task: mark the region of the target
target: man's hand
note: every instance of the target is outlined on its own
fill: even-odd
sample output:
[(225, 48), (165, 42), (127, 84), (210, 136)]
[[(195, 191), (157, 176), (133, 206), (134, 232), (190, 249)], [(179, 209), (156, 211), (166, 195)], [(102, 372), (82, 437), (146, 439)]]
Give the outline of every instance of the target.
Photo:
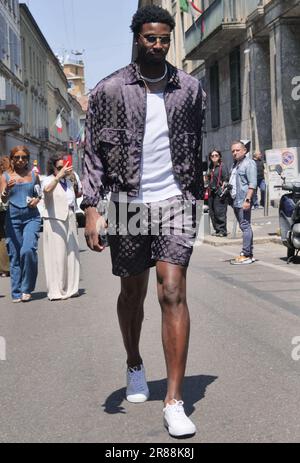
[(107, 225), (105, 219), (98, 212), (95, 207), (88, 207), (85, 211), (86, 220), (85, 235), (86, 241), (89, 248), (93, 251), (102, 253), (101, 252), (106, 248), (99, 243), (99, 233), (101, 229), (106, 229)]
[(243, 206), (243, 210), (247, 210), (251, 209), (251, 200), (250, 202), (246, 201), (244, 201)]

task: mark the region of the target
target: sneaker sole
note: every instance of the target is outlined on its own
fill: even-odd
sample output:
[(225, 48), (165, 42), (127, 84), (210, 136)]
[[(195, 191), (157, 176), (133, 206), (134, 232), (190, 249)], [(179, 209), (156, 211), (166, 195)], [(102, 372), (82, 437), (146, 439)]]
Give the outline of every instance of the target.
[(242, 262), (236, 262), (232, 260), (231, 262), (230, 260), (230, 264), (233, 265), (249, 265), (255, 262), (255, 259), (250, 260), (252, 261)]
[(169, 426), (166, 420), (164, 418), (164, 426), (168, 432), (171, 437), (178, 438), (184, 438), (193, 437), (196, 433), (197, 431), (196, 428), (193, 432), (181, 434), (177, 434), (173, 433), (169, 430)]
[(131, 403), (141, 403), (146, 402), (149, 398), (149, 393), (147, 396), (143, 395), (132, 395), (126, 396), (126, 400)]

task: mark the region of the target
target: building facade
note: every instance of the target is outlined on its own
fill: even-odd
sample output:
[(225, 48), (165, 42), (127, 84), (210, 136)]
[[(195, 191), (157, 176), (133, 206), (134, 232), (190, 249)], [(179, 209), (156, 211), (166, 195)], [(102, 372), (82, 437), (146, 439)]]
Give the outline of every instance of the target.
[(86, 94), (85, 85), (85, 80), (84, 63), (82, 60), (78, 60), (67, 58), (63, 65), (64, 72), (67, 78), (69, 87), (69, 91), (73, 96), (80, 97), (84, 96)]
[[(300, 147), (300, 102), (300, 0), (201, 0), (192, 2), (204, 13), (196, 17), (190, 6), (187, 13), (181, 7), (186, 3), (179, 0), (161, 0), (156, 3), (167, 9), (175, 17), (177, 25), (170, 51), (170, 61), (200, 79), (208, 96), (203, 152), (205, 157), (214, 146), (222, 151), (228, 164), (231, 163), (230, 145), (233, 139), (251, 139), (251, 150), (264, 150), (275, 148)], [(140, 5), (154, 3), (141, 1)]]
[[(61, 64), (53, 52), (26, 4), (20, 4), (21, 35), (22, 43), (22, 60), (24, 72), (24, 92), (21, 116), (23, 125), (21, 131), (24, 143), (29, 147), (33, 159), (37, 160), (41, 172), (45, 174), (48, 157), (54, 152), (68, 149), (71, 109), (68, 98), (68, 83), (63, 71)], [(56, 121), (60, 114), (63, 128), (61, 132), (57, 130)]]
[[(62, 65), (53, 52), (26, 4), (13, 0), (0, 0), (0, 155), (7, 154), (14, 145), (26, 144), (29, 148), (32, 161), (36, 160), (41, 172), (45, 174), (48, 157), (53, 153), (59, 151), (69, 151), (73, 156), (74, 167), (81, 173), (82, 144), (75, 144), (85, 119), (85, 112), (82, 108), (80, 102), (69, 94), (69, 84)], [(80, 95), (79, 99), (85, 101), (84, 88), (84, 67), (80, 65), (80, 84), (78, 88)], [(62, 130), (57, 130), (57, 117), (61, 118)]]
[(22, 92), (24, 88), (22, 80), (22, 65), (21, 60), (19, 4), (17, 0), (0, 0), (0, 154), (7, 154), (10, 142), (14, 143), (16, 139), (15, 136), (21, 125), (20, 116), (22, 101)]
[(83, 168), (83, 157), (84, 153), (83, 146), (81, 138), (82, 121), (85, 117), (86, 112), (84, 112), (79, 101), (69, 92), (68, 99), (70, 108), (71, 108), (69, 124), (69, 151), (72, 155), (73, 163), (74, 170), (81, 176)]
[(219, 148), (224, 153), (228, 163), (231, 163), (230, 146), (233, 139), (251, 139), (251, 151), (300, 146), (300, 137), (298, 128), (300, 123), (300, 106), (298, 101), (293, 98), (293, 83), (300, 72), (300, 0), (234, 0), (229, 2), (225, 0), (203, 0), (201, 5), (204, 12), (192, 27), (185, 32), (185, 43), (186, 59), (196, 60), (201, 59), (205, 61), (205, 85), (208, 96), (205, 148), (207, 152), (214, 147)]
[(44, 151), (49, 140), (48, 119), (47, 82), (47, 58), (48, 46), (28, 8), (25, 4), (20, 4), (20, 22), (23, 77), (24, 89), (23, 93), (21, 115), (22, 127), (20, 131), (20, 136), (23, 140), (30, 150), (32, 159), (37, 161), (39, 165), (44, 165)]

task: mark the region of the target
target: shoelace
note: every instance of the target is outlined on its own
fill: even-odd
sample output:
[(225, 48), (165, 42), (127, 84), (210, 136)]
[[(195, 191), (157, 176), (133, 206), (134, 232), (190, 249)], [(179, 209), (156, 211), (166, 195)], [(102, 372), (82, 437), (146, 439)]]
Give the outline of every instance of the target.
[(180, 413), (184, 412), (183, 406), (184, 402), (182, 400), (178, 401), (175, 399), (174, 398), (175, 403), (173, 404), (168, 404), (169, 406), (167, 408), (171, 407), (172, 411), (176, 413)]

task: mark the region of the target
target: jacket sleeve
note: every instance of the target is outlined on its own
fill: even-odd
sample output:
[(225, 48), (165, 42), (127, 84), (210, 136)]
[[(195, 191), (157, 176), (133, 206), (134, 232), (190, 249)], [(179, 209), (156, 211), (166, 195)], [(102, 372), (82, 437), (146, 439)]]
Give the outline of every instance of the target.
[(196, 162), (196, 172), (198, 183), (195, 194), (197, 199), (204, 199), (204, 188), (202, 152), (203, 148), (203, 128), (205, 121), (206, 99), (206, 94), (203, 90), (200, 82), (199, 82), (197, 99), (198, 105), (198, 154)]
[(100, 122), (99, 113), (101, 109), (98, 104), (94, 101), (94, 97), (90, 96), (89, 104), (87, 114), (85, 128), (85, 141), (84, 164), (84, 169), (82, 182), (83, 194), (83, 200), (80, 206), (83, 210), (89, 206), (96, 207), (99, 202), (105, 195), (105, 176), (101, 156), (101, 146), (98, 138), (99, 130), (98, 126)]
[(256, 164), (253, 160), (249, 160), (249, 162), (246, 171), (248, 182), (249, 183), (248, 187), (251, 188), (256, 189), (257, 187), (257, 169)]

